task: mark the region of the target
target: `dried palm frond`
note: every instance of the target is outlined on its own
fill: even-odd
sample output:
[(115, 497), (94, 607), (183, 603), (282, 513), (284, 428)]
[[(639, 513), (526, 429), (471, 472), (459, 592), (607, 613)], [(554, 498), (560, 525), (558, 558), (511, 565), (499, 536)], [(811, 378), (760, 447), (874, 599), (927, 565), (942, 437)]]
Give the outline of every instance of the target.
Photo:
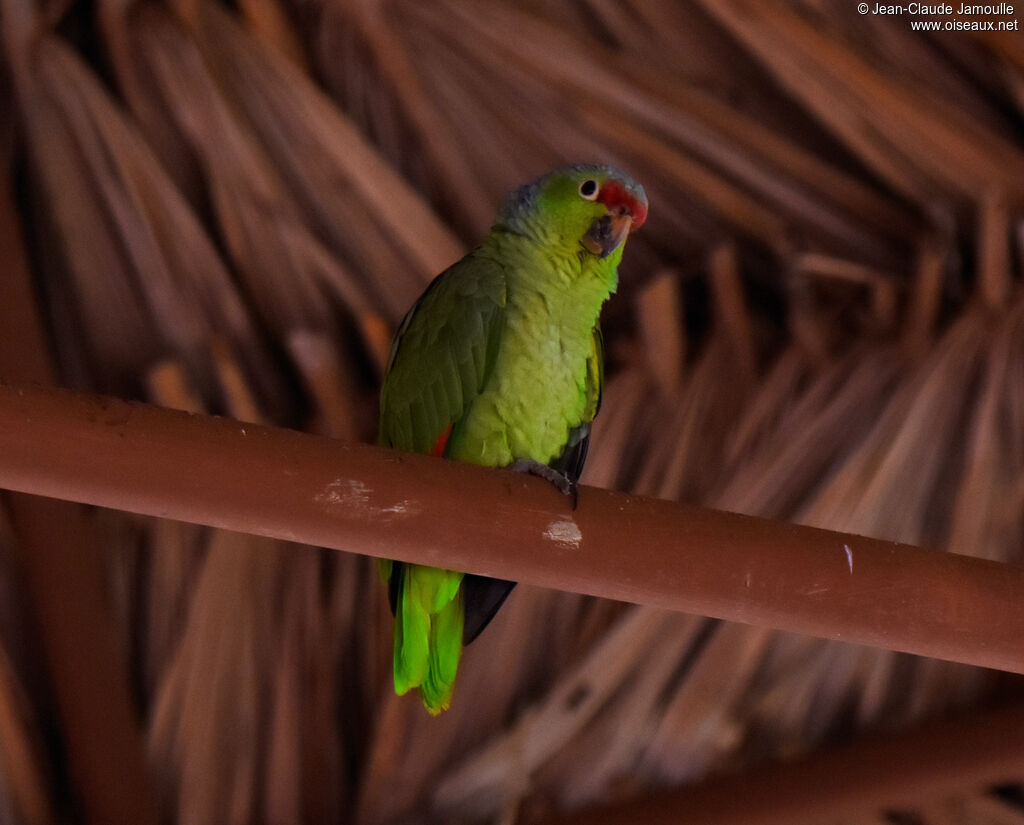
[[(618, 293), (604, 317), (608, 375), (585, 482), (1007, 560), (1019, 559), (1024, 525), (1024, 326), (1022, 322), (1024, 53), (1017, 38), (928, 36), (830, 0), (767, 6), (748, 1), (582, 0), (575, 2), (245, 0), (234, 12), (210, 0), (100, 2), (94, 28), (76, 4), (2, 0), (2, 45), (16, 104), (10, 114), (24, 161), (16, 170), (43, 306), (65, 381), (173, 406), (305, 427), (347, 438), (373, 438), (377, 387), (394, 327), (425, 284), (483, 234), (507, 190), (562, 160), (602, 159), (624, 165), (649, 187), (652, 218), (630, 243)], [(811, 749), (851, 730), (893, 725), (986, 700), (993, 679), (977, 669), (520, 586), (481, 640), (466, 650), (452, 709), (436, 720), (390, 689), (390, 614), (369, 560), (188, 526), (109, 516), (107, 560), (168, 821), (514, 821)], [(52, 822), (49, 763), (22, 654), (0, 625), (0, 769), (5, 821)], [(1018, 821), (1017, 804), (982, 794), (927, 804), (910, 814), (923, 823)]]

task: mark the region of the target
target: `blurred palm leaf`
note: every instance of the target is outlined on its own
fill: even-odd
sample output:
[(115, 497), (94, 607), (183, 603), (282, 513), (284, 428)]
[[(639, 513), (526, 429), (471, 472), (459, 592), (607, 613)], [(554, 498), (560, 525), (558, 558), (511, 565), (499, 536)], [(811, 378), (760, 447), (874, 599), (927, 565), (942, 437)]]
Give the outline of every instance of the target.
[[(484, 233), (505, 191), (560, 161), (598, 158), (626, 165), (650, 189), (652, 219), (630, 244), (620, 290), (605, 314), (609, 375), (586, 482), (1008, 560), (1019, 560), (1024, 506), (1024, 339), (1019, 284), (1024, 253), (1024, 56), (1018, 39), (922, 35), (831, 1), (779, 4), (652, 0), (348, 2), (249, 0), (231, 11), (211, 1), (72, 4), (3, 0), (2, 36), (14, 107), (15, 173), (39, 295), (65, 382), (177, 406), (373, 439), (376, 390), (394, 326), (424, 285)], [(367, 560), (192, 527), (110, 515), (109, 567), (168, 821), (511, 821), (812, 748), (851, 730), (897, 724), (988, 699), (994, 680), (979, 670), (520, 586), (482, 641), (468, 649), (452, 711), (435, 720), (390, 691), (390, 615)], [(27, 689), (38, 677), (0, 625), (0, 777), (6, 791), (0, 821), (53, 822), (47, 792), (60, 783)], [(983, 795), (935, 804), (917, 813), (920, 823), (1008, 821), (1021, 815), (1014, 805)]]

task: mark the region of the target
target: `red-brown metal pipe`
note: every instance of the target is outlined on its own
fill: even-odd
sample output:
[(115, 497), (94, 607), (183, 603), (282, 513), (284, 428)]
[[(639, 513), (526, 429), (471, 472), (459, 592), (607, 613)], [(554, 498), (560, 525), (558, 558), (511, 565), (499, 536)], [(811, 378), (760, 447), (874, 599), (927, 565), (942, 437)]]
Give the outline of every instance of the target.
[[(140, 723), (132, 698), (126, 657), (118, 642), (116, 621), (109, 601), (99, 534), (84, 508), (66, 502), (13, 494), (0, 501), (7, 511), (14, 529), (19, 578), (42, 652), (62, 725), (60, 732), (83, 823), (131, 822), (140, 825), (155, 825), (159, 820), (154, 785), (148, 771)], [(22, 243), (17, 212), (9, 197), (6, 158), (0, 157), (0, 332), (0, 375), (6, 380), (53, 381), (54, 373)], [(11, 103), (0, 95), (0, 106)]]
[(573, 513), (566, 498), (539, 479), (289, 431), (54, 389), (0, 386), (0, 487), (372, 555), (452, 568), (562, 589), (1024, 673), (1024, 568), (857, 536), (781, 523), (590, 488), (582, 489), (579, 508)]
[(1024, 766), (1024, 707), (1018, 706), (930, 724), (893, 734), (868, 738), (842, 747), (815, 752), (803, 757), (628, 801), (544, 819), (542, 825), (669, 825), (798, 825), (864, 816), (865, 821), (880, 811), (906, 809), (966, 792), (979, 792), (987, 785), (1020, 780)]

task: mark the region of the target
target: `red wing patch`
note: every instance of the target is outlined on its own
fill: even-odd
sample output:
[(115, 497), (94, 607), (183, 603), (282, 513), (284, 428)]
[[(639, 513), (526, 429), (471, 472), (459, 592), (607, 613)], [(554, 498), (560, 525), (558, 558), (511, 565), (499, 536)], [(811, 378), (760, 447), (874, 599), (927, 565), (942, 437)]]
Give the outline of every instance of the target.
[(443, 457), (447, 444), (453, 428), (453, 422), (444, 430), (435, 443), (430, 454), (436, 457)]

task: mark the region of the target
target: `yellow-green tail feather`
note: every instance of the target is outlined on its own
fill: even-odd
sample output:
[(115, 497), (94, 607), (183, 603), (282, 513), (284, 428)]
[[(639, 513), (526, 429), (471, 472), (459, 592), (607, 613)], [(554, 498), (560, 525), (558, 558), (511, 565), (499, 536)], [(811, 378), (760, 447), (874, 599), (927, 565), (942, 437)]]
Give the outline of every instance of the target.
[(461, 589), (462, 573), (417, 565), (402, 565), (402, 580), (396, 606), (394, 646), (394, 681), (396, 693), (403, 695), (414, 687), (419, 687), (424, 704), (430, 713), (437, 714), (449, 707), (462, 649), (464, 610)]

